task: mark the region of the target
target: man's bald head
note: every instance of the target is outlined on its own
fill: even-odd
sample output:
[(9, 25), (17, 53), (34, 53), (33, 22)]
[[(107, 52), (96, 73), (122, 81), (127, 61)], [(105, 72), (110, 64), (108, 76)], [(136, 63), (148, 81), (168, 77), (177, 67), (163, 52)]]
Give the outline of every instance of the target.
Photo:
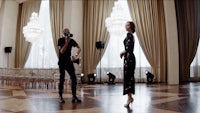
[(63, 34), (67, 32), (70, 32), (68, 28), (64, 28), (63, 30)]

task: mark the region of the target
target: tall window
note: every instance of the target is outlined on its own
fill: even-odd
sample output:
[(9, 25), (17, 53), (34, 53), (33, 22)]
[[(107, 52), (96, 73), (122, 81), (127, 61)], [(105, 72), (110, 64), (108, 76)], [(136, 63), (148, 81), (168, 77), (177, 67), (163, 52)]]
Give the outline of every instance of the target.
[[(109, 72), (110, 72), (116, 75), (118, 79), (118, 81), (121, 81), (123, 78), (123, 59), (120, 58), (120, 54), (124, 49), (123, 40), (125, 39), (126, 35), (125, 26), (126, 22), (132, 20), (130, 16), (129, 8), (128, 7), (127, 0), (120, 0), (116, 1), (111, 14), (106, 20), (106, 25), (108, 30), (110, 34), (110, 38), (108, 44), (108, 45), (103, 56), (102, 55), (101, 66), (102, 79), (107, 79), (107, 77), (106, 73)], [(144, 82), (146, 77), (145, 76), (145, 70), (147, 70), (151, 71), (151, 69), (150, 65), (145, 56), (141, 47), (140, 46), (137, 35), (138, 34), (134, 33), (135, 45), (134, 49), (134, 53), (136, 58), (136, 64), (135, 77), (137, 82)], [(100, 71), (100, 62), (97, 67), (97, 73), (101, 72)]]
[(200, 45), (199, 43), (197, 50), (195, 58), (194, 57), (192, 64), (191, 62), (190, 71), (190, 76), (191, 80), (198, 81), (200, 81)]
[(25, 65), (25, 68), (56, 68), (58, 67), (57, 62), (58, 62), (58, 58), (57, 58), (53, 43), (51, 28), (50, 21), (49, 4), (49, 0), (42, 0), (39, 14), (39, 20), (41, 25), (44, 29), (44, 30), (40, 38), (40, 39), (33, 43), (31, 49), (30, 54), (27, 61)]

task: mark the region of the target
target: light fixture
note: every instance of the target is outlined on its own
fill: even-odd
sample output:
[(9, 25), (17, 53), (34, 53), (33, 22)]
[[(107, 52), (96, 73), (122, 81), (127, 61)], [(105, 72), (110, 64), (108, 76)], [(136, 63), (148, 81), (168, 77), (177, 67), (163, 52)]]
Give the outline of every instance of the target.
[(85, 76), (83, 75), (85, 74), (81, 73), (81, 77)]
[(149, 84), (153, 83), (154, 75), (148, 71), (145, 71), (145, 73), (147, 77), (147, 84)]
[(116, 77), (113, 73), (109, 72), (107, 72), (108, 78), (108, 84), (115, 84), (115, 81)]
[(107, 29), (109, 32), (110, 33), (114, 33), (116, 37), (117, 36), (119, 35), (119, 37), (125, 35), (123, 34), (127, 32), (125, 30), (124, 27), (126, 23), (126, 22), (130, 20), (129, 17), (129, 12), (127, 11), (126, 10), (123, 6), (124, 2), (123, 4), (123, 1), (115, 1), (114, 6), (112, 9), (112, 12), (108, 18), (107, 17), (105, 21)]
[(31, 16), (29, 21), (26, 26), (23, 27), (23, 31), (24, 37), (27, 39), (25, 40), (32, 43), (34, 42), (38, 39), (39, 39), (41, 34), (43, 30), (43, 27), (42, 29), (39, 23), (39, 19), (38, 14), (39, 13), (33, 12)]
[(83, 83), (83, 79), (84, 75), (85, 74), (81, 73), (81, 83)]
[(92, 73), (93, 74), (88, 74), (88, 84), (95, 84), (95, 80), (96, 74)]
[(97, 41), (96, 44), (96, 48), (99, 49), (104, 49), (105, 43), (102, 41)]

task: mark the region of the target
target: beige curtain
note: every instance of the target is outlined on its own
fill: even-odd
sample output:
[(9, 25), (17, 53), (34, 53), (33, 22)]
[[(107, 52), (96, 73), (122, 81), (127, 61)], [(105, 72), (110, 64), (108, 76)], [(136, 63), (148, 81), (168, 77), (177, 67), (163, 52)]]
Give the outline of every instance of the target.
[[(84, 6), (83, 13), (83, 54), (83, 71), (86, 75), (93, 72), (95, 69), (100, 59), (99, 52), (99, 50), (97, 50), (95, 45), (97, 41), (98, 41), (108, 42), (109, 36), (109, 34), (105, 26), (105, 19), (110, 15), (112, 8), (114, 5), (114, 0), (84, 0), (83, 3), (83, 8)], [(103, 51), (104, 51), (106, 47), (105, 47)]]
[(164, 10), (163, 1), (161, 0), (128, 0), (128, 3), (131, 15), (133, 20), (136, 25), (136, 32), (138, 36), (140, 44), (144, 52), (144, 53), (152, 67), (153, 73), (156, 77), (156, 81), (159, 82), (166, 82), (167, 66), (167, 57), (166, 38), (165, 27)]
[(0, 1), (0, 8), (1, 10), (1, 6), (3, 1), (1, 0)]
[(57, 44), (58, 40), (61, 36), (63, 28), (64, 11), (64, 0), (50, 0), (50, 15), (51, 27), (53, 39), (54, 45), (57, 55), (59, 54), (57, 53), (59, 53)]
[(175, 0), (176, 9), (177, 15), (178, 31), (179, 43), (179, 63), (180, 67), (179, 71), (180, 77), (180, 82), (188, 82), (190, 78), (190, 65), (192, 62), (195, 56), (197, 49), (199, 40), (200, 26), (200, 1), (198, 0)]
[(40, 6), (41, 2), (41, 0), (29, 0), (19, 5), (19, 9), (18, 20), (17, 29), (16, 44), (16, 48), (15, 63), (15, 67), (18, 68), (23, 68), (29, 55), (31, 44), (25, 40), (23, 33), (23, 28), (27, 23), (28, 22), (30, 17), (32, 13), (33, 12), (37, 12), (39, 13)]

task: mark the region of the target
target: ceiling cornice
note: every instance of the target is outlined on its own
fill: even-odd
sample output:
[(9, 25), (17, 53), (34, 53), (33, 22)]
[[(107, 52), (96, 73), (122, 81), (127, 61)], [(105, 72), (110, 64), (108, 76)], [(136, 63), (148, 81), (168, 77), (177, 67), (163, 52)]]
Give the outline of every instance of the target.
[(28, 0), (16, 0), (17, 1), (15, 2), (22, 3)]

